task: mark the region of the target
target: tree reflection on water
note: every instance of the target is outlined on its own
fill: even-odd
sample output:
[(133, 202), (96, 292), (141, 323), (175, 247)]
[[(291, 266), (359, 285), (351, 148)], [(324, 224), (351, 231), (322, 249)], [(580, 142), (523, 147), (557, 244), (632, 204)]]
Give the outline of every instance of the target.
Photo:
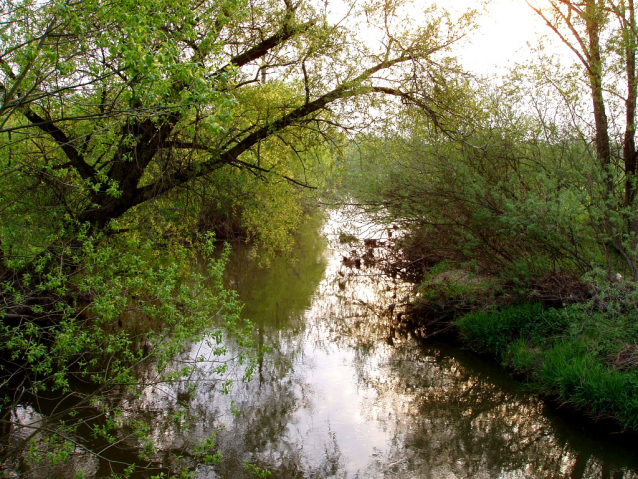
[[(258, 267), (248, 248), (236, 247), (227, 270), (228, 284), (237, 289), (246, 304), (244, 315), (254, 321), (256, 342), (269, 348), (257, 366), (253, 380), (235, 384), (229, 395), (222, 394), (212, 365), (193, 371), (189, 390), (183, 383), (161, 389), (149, 386), (142, 396), (125, 403), (126, 422), (141, 421), (149, 425), (158, 450), (154, 459), (159, 466), (169, 467), (188, 447), (214, 434), (223, 459), (220, 465), (191, 464), (200, 478), (250, 478), (242, 463), (251, 462), (273, 470), (272, 478), (625, 478), (638, 478), (635, 450), (582, 431), (521, 390), (521, 386), (489, 361), (464, 351), (430, 341), (423, 341), (398, 328), (390, 304), (399, 305), (410, 293), (410, 287), (395, 279), (385, 277), (372, 267), (358, 267), (342, 258), (351, 254), (352, 244), (340, 245), (337, 239), (340, 226), (334, 216), (326, 228), (332, 240), (329, 247), (317, 232), (318, 223), (311, 224), (299, 237), (294, 260), (282, 258), (266, 269)], [(133, 460), (140, 445), (131, 438), (122, 441), (117, 452), (120, 459)], [(176, 360), (175, 367), (208, 352), (205, 344), (195, 344)], [(88, 477), (102, 477), (106, 466), (91, 463), (84, 468)]]
[[(560, 478), (637, 478), (634, 451), (584, 433), (567, 424), (494, 365), (467, 352), (432, 342), (423, 342), (398, 329), (388, 307), (410, 292), (407, 287), (371, 268), (359, 268), (343, 261), (344, 251), (335, 240), (324, 254), (325, 270), (317, 250), (322, 244), (304, 245), (302, 237), (298, 251), (298, 263), (288, 265), (276, 274), (246, 269), (242, 273), (253, 298), (264, 296), (254, 291), (257, 283), (268, 290), (266, 308), (249, 301), (247, 312), (258, 327), (260, 341), (272, 347), (272, 352), (263, 359), (258, 381), (243, 386), (231, 396), (242, 412), (220, 436), (226, 455), (237, 462), (220, 470), (222, 477), (236, 477), (240, 460), (252, 460), (271, 468), (275, 477), (361, 477), (436, 478), (447, 477)], [(233, 278), (241, 294), (242, 275)], [(320, 265), (324, 276), (318, 282), (316, 265)], [(311, 233), (305, 240), (317, 240)], [(307, 297), (300, 291), (306, 285)]]

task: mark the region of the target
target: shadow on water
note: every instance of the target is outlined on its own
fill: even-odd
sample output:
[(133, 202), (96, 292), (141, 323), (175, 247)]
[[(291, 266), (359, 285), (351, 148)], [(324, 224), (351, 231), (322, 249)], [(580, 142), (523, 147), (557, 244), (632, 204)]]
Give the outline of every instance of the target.
[[(638, 478), (638, 447), (586, 432), (525, 392), (524, 387), (488, 360), (438, 342), (424, 342), (397, 328), (392, 308), (410, 296), (410, 286), (383, 276), (365, 261), (358, 265), (350, 259), (352, 245), (339, 243), (340, 217), (334, 212), (325, 226), (315, 217), (299, 235), (293, 259), (280, 258), (268, 268), (260, 268), (247, 247), (236, 244), (226, 271), (228, 285), (237, 290), (246, 305), (243, 314), (254, 322), (256, 342), (269, 348), (250, 382), (237, 382), (229, 394), (222, 394), (213, 369), (202, 368), (191, 377), (195, 388), (187, 393), (170, 387), (150, 389), (125, 407), (129, 421), (138, 420), (147, 424), (159, 450), (155, 460), (169, 467), (174, 454), (214, 433), (224, 458), (220, 465), (196, 465), (196, 478), (251, 478), (242, 464), (248, 462), (271, 469), (273, 478), (517, 478), (621, 479)], [(196, 343), (178, 361), (206, 353), (207, 345)], [(176, 415), (180, 410), (197, 419), (185, 432)], [(136, 444), (123, 442), (122, 458), (132, 458)], [(94, 463), (87, 477), (100, 477), (107, 471)], [(328, 240), (318, 232), (323, 226)]]

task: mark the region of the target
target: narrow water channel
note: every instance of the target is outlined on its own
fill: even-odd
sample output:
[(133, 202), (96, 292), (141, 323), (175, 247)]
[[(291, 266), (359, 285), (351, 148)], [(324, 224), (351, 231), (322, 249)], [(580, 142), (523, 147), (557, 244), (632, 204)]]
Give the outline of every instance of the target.
[[(343, 263), (344, 247), (336, 239), (341, 226), (334, 215), (322, 237), (311, 227), (300, 236), (296, 251), (296, 262), (280, 260), (269, 269), (260, 269), (244, 249), (236, 249), (228, 269), (228, 284), (238, 290), (246, 305), (244, 312), (256, 325), (258, 341), (270, 347), (252, 382), (236, 386), (231, 395), (200, 404), (211, 412), (225, 459), (220, 467), (199, 469), (201, 478), (244, 478), (242, 462), (252, 462), (270, 469), (275, 478), (638, 478), (638, 446), (579, 430), (574, 420), (565, 418), (525, 392), (524, 387), (488, 360), (436, 342), (424, 342), (396, 331), (387, 306), (401, 301), (405, 286), (370, 270)], [(231, 404), (240, 412), (235, 416), (227, 413)]]
[[(186, 394), (177, 389), (153, 387), (126, 407), (128, 419), (146, 423), (158, 448), (156, 464), (169, 468), (173, 457), (212, 434), (223, 457), (219, 464), (197, 465), (195, 478), (204, 479), (237, 479), (257, 477), (246, 471), (246, 462), (272, 471), (271, 479), (375, 478), (501, 478), (638, 479), (638, 444), (580, 429), (577, 422), (526, 393), (525, 387), (488, 360), (438, 342), (419, 340), (399, 330), (388, 306), (405, 301), (410, 286), (344, 259), (352, 246), (338, 242), (339, 234), (350, 226), (335, 212), (326, 225), (317, 219), (308, 223), (300, 234), (292, 257), (274, 260), (269, 268), (261, 268), (248, 247), (235, 245), (226, 273), (228, 286), (237, 290), (245, 304), (243, 315), (254, 322), (256, 342), (269, 349), (257, 365), (252, 381), (236, 383), (229, 394), (222, 394), (213, 373), (205, 367), (194, 376), (196, 387)], [(29, 470), (28, 478), (72, 477), (68, 469), (83, 470), (87, 478), (109, 477), (114, 463), (79, 453), (66, 465)], [(129, 439), (108, 452), (111, 460), (134, 463), (139, 445)], [(197, 342), (181, 359), (205, 355), (208, 346)], [(25, 424), (38, 414), (30, 407), (23, 407), (16, 413)], [(198, 418), (185, 432), (178, 413)], [(372, 235), (372, 231), (358, 231), (358, 235)], [(142, 473), (143, 478), (157, 473)]]

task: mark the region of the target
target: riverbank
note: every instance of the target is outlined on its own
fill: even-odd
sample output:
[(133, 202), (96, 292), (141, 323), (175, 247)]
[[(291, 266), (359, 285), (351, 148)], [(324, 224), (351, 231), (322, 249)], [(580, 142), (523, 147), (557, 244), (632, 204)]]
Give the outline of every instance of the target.
[(407, 308), (405, 319), (425, 337), (445, 335), (458, 340), (462, 346), (494, 357), (505, 367), (528, 384), (533, 392), (584, 415), (609, 432), (638, 432), (638, 319), (637, 308), (638, 288), (632, 282), (620, 280), (609, 282), (593, 275), (581, 280), (556, 276), (553, 289), (545, 287), (552, 282), (546, 278), (527, 290), (502, 284), (494, 278), (479, 277), (467, 271), (448, 269), (440, 265), (428, 273), (419, 287), (418, 300)]

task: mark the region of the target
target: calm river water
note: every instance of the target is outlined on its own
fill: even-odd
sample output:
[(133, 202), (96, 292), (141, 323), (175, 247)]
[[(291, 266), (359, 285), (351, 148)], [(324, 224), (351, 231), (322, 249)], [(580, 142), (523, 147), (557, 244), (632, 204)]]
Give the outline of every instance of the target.
[[(253, 382), (236, 386), (229, 397), (201, 398), (200, 407), (208, 410), (225, 457), (222, 468), (200, 468), (200, 477), (243, 478), (242, 461), (254, 462), (270, 469), (276, 478), (638, 478), (638, 444), (628, 444), (579, 430), (573, 419), (566, 419), (526, 393), (521, 385), (495, 365), (468, 352), (434, 342), (424, 342), (397, 332), (386, 306), (401, 301), (403, 285), (365, 270), (343, 265), (343, 250), (335, 236), (342, 227), (335, 213), (322, 237), (311, 227), (299, 239), (296, 262), (278, 261), (269, 269), (259, 269), (246, 250), (236, 250), (228, 269), (229, 286), (237, 289), (246, 304), (244, 314), (254, 322), (260, 342), (272, 348), (260, 364)], [(231, 402), (240, 412), (236, 417), (227, 413)]]
[[(342, 261), (349, 247), (338, 244), (337, 233), (344, 227), (335, 212), (321, 235), (319, 223), (309, 224), (299, 238), (293, 261), (279, 258), (268, 268), (260, 268), (247, 247), (235, 247), (227, 272), (228, 285), (237, 290), (246, 304), (243, 314), (254, 322), (257, 342), (269, 347), (250, 382), (237, 382), (228, 396), (211, 386), (206, 368), (200, 372), (198, 386), (186, 401), (175, 391), (153, 389), (130, 405), (131, 416), (149, 424), (165, 465), (173, 452), (214, 433), (223, 459), (220, 465), (198, 466), (195, 476), (201, 479), (254, 477), (244, 470), (246, 461), (272, 470), (271, 478), (447, 478), (638, 478), (638, 445), (579, 429), (576, 420), (562, 416), (527, 394), (522, 385), (484, 358), (435, 342), (424, 342), (396, 330), (387, 306), (405, 301), (406, 286), (368, 270), (349, 266)], [(182, 433), (172, 417), (180, 402), (187, 405), (187, 414), (198, 416), (197, 426)], [(111, 467), (89, 458), (82, 467), (89, 477), (105, 477)], [(184, 357), (206, 354), (206, 345), (196, 343)], [(135, 460), (122, 450), (120, 460)], [(51, 470), (40, 477), (54, 477)]]

